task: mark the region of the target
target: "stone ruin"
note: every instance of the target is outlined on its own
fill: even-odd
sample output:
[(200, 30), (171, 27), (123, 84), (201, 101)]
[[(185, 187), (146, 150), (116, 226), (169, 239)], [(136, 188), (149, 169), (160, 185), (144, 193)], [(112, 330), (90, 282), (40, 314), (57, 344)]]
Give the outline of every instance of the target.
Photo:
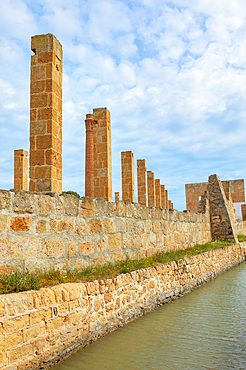
[[(34, 53), (31, 58), (30, 107), (30, 149), (29, 178), (29, 190), (36, 192), (55, 192), (59, 194), (62, 192), (62, 59), (62, 46), (55, 36), (50, 34), (32, 36), (31, 41), (31, 48)], [(86, 133), (85, 168), (85, 196), (104, 199), (112, 202), (112, 169), (111, 146), (111, 128), (110, 113), (107, 108), (94, 108), (92, 114), (87, 114), (85, 119)], [(168, 193), (164, 185), (160, 185), (160, 180), (154, 178), (154, 172), (146, 171), (146, 160), (137, 160), (138, 172), (138, 203), (150, 207), (159, 207), (165, 209), (173, 209), (173, 204), (168, 198)], [(122, 178), (122, 200), (126, 202), (134, 202), (134, 169), (133, 152), (121, 152)], [(28, 177), (27, 173), (28, 161), (27, 156), (29, 152), (22, 150), (15, 151), (14, 171), (15, 175), (14, 188), (21, 190), (28, 190)], [(116, 192), (115, 199), (120, 201), (120, 193)]]
[[(38, 193), (52, 192), (61, 194), (62, 190), (62, 59), (62, 47), (58, 40), (51, 34), (32, 36), (31, 43), (31, 48), (34, 53), (31, 59), (30, 120), (30, 153), (29, 176), (29, 190)], [(223, 238), (237, 242), (236, 232), (237, 226), (232, 202), (245, 202), (244, 185), (244, 180), (233, 180), (221, 182), (217, 175), (211, 175), (207, 183), (191, 184), (186, 184), (186, 196), (187, 210), (194, 212), (210, 214), (212, 238)], [(111, 126), (110, 113), (107, 108), (94, 108), (92, 114), (87, 114), (85, 120), (86, 134), (85, 167), (85, 197), (100, 198), (112, 203), (112, 169), (111, 146)], [(147, 169), (145, 159), (137, 159), (137, 177), (138, 199), (139, 205), (169, 210), (173, 210), (173, 203), (168, 198), (168, 191), (159, 179), (155, 179), (155, 174)], [(134, 160), (132, 151), (121, 152), (122, 186), (122, 201), (133, 204), (135, 200), (134, 187)], [(14, 167), (14, 189), (28, 190), (27, 163), (27, 152), (23, 150), (16, 150), (15, 154)], [(120, 201), (120, 193), (115, 191), (115, 201)]]

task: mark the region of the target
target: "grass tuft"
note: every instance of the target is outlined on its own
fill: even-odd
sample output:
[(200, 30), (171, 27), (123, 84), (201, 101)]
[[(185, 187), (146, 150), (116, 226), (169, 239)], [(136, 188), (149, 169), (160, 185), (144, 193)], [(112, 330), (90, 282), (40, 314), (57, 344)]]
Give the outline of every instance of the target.
[(182, 258), (200, 254), (205, 252), (232, 245), (230, 242), (223, 240), (212, 241), (203, 245), (197, 245), (192, 248), (178, 251), (172, 251), (164, 253), (157, 253), (149, 257), (140, 259), (121, 261), (100, 266), (89, 267), (82, 269), (73, 269), (75, 270), (65, 269), (61, 270), (54, 267), (48, 270), (42, 269), (36, 269), (31, 271), (27, 269), (3, 273), (0, 277), (0, 294), (25, 291), (30, 290), (37, 290), (43, 287), (56, 285), (61, 283), (74, 282), (85, 282), (110, 278), (113, 278), (120, 274), (125, 273), (152, 266), (178, 260)]
[(237, 235), (239, 243), (240, 242), (246, 242), (246, 236), (242, 235)]

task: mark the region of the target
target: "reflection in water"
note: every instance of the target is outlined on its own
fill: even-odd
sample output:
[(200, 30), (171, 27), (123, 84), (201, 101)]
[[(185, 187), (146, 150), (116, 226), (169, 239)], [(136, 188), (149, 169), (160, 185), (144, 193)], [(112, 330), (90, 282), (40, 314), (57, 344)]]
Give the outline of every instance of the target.
[(211, 369), (217, 370), (236, 369), (246, 369), (246, 264), (245, 262), (207, 284), (187, 295), (152, 312), (88, 346), (53, 368), (55, 370), (106, 370), (111, 369), (115, 370), (156, 369), (188, 370)]

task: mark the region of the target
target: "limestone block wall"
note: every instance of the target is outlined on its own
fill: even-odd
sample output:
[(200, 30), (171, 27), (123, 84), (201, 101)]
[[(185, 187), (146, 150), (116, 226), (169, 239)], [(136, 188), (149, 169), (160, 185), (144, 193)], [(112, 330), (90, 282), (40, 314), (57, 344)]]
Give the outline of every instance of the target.
[(64, 284), (35, 291), (24, 292), (0, 296), (0, 369), (5, 370), (24, 370), (44, 369), (64, 358), (71, 352), (122, 326), (149, 311), (176, 298), (185, 294), (245, 259), (245, 248), (242, 243), (235, 245), (172, 262), (120, 275), (113, 279), (101, 280), (83, 284), (83, 283)]
[(150, 208), (134, 203), (126, 203), (122, 201), (108, 202), (103, 199), (95, 199), (87, 197), (79, 199), (72, 195), (65, 194), (47, 193), (50, 195), (36, 194), (31, 192), (14, 190), (12, 191), (0, 190), (0, 270), (12, 266), (40, 267), (50, 265), (75, 267), (79, 268), (91, 265), (104, 263), (108, 261), (123, 260), (127, 258), (137, 258), (141, 256), (148, 256), (156, 252), (182, 249), (211, 240), (210, 221), (209, 214), (197, 214), (189, 212), (168, 211), (160, 208)]

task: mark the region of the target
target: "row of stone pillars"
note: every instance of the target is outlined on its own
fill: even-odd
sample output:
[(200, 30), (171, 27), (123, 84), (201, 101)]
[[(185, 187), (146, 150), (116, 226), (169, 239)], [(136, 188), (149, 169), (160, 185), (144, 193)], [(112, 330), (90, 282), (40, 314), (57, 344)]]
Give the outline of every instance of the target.
[[(173, 209), (173, 204), (168, 198), (168, 192), (165, 188), (165, 185), (161, 185), (160, 179), (155, 179), (155, 174), (151, 171), (147, 171), (146, 160), (140, 158), (137, 162), (137, 177), (138, 199), (138, 203), (145, 206), (152, 207), (157, 207), (167, 209)], [(126, 202), (135, 202), (134, 185), (134, 161), (133, 154), (131, 151), (121, 152), (122, 183), (122, 200)], [(115, 192), (115, 199), (119, 200), (120, 198), (119, 192)]]
[[(29, 176), (29, 191), (44, 192), (50, 191), (62, 193), (62, 63), (63, 57), (62, 46), (55, 36), (50, 34), (32, 36), (31, 41), (31, 49), (34, 54), (31, 59), (30, 104), (30, 145)], [(92, 114), (87, 114), (85, 122), (86, 130), (85, 177), (85, 196), (104, 199), (112, 202), (112, 170), (111, 147), (111, 130), (110, 113), (107, 108), (95, 108)], [(153, 171), (146, 171), (146, 160), (138, 160), (138, 202), (143, 205), (162, 207), (168, 209), (173, 208), (164, 185), (160, 185), (160, 180), (155, 180)], [(121, 156), (122, 168), (122, 200), (128, 202), (134, 202), (134, 185), (133, 152), (123, 152)], [(27, 171), (28, 165), (27, 150), (16, 150), (14, 154), (14, 189), (28, 190), (28, 178)], [(115, 200), (120, 199), (120, 195), (116, 192)]]

